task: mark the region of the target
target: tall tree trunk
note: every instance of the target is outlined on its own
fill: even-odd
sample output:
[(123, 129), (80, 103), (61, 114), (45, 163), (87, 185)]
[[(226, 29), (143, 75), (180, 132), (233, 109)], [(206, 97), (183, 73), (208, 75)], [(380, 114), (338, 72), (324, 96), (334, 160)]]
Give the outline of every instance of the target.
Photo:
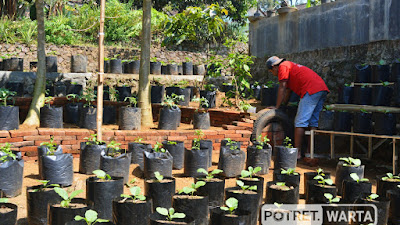
[(153, 120), (152, 113), (151, 100), (150, 96), (151, 92), (149, 77), (150, 71), (150, 56), (151, 34), (151, 0), (143, 0), (143, 8), (142, 29), (141, 52), (140, 64), (139, 79), (139, 107), (141, 108), (142, 120), (142, 127), (149, 127), (153, 126)]
[(40, 126), (40, 108), (44, 105), (45, 93), (46, 72), (46, 68), (45, 61), (46, 63), (45, 44), (45, 36), (44, 17), (44, 13), (43, 9), (44, 7), (43, 0), (36, 0), (37, 22), (38, 32), (37, 37), (37, 41), (38, 45), (37, 50), (38, 64), (35, 83), (33, 96), (31, 104), (28, 113), (27, 117), (23, 123), (24, 125), (33, 126)]

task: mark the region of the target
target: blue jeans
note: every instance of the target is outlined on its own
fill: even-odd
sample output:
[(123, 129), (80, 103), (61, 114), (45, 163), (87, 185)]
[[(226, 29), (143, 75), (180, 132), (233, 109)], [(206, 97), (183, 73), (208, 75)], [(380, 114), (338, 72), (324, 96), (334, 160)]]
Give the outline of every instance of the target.
[(295, 120), (295, 127), (318, 127), (319, 115), (320, 111), (321, 111), (328, 92), (326, 91), (321, 91), (311, 95), (310, 96), (307, 92), (300, 101), (298, 107), (298, 109)]

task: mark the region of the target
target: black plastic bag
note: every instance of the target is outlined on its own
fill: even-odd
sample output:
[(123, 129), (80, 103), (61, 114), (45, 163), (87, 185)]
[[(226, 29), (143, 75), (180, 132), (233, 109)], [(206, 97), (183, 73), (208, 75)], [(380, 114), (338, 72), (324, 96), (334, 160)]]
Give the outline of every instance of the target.
[(351, 173), (356, 173), (360, 178), (360, 179), (364, 177), (364, 170), (365, 166), (363, 165), (357, 167), (349, 166), (344, 166), (344, 162), (342, 161), (340, 161), (337, 165), (336, 170), (335, 183), (337, 187), (338, 192), (337, 190), (338, 195), (342, 195), (342, 189), (343, 181), (346, 180), (352, 180), (352, 178), (350, 176)]
[(83, 148), (82, 148), (80, 152), (79, 165), (79, 172), (85, 174), (92, 174), (93, 171), (96, 170), (100, 169), (100, 163), (101, 153), (106, 147), (105, 143), (101, 145), (93, 144), (87, 145), (86, 142)]
[(115, 106), (111, 105), (106, 105), (104, 106), (103, 107), (103, 123), (106, 124), (115, 124), (116, 122), (116, 110)]
[(41, 191), (33, 191), (39, 189), (43, 187), (43, 185), (39, 185), (37, 186), (27, 187), (27, 219), (29, 225), (47, 225), (47, 221), (48, 207), (49, 204), (57, 204), (61, 202), (62, 198), (55, 192), (53, 188), (44, 189)]
[(0, 106), (0, 130), (11, 130), (18, 129), (19, 127), (19, 107), (17, 106)]
[(290, 168), (296, 168), (297, 162), (298, 153), (298, 149), (296, 148), (287, 148), (283, 146), (276, 146), (275, 148), (275, 152), (274, 169), (278, 171), (281, 171), (281, 169), (285, 169), (286, 170)]
[(141, 128), (141, 109), (136, 107), (121, 107), (119, 113), (119, 130), (140, 130)]
[(208, 169), (208, 151), (204, 150), (196, 150), (192, 149), (192, 150), (185, 149), (184, 172), (185, 176), (196, 177), (202, 176), (205, 174), (197, 172), (198, 168), (202, 168), (206, 170)]
[(116, 157), (109, 156), (108, 154), (110, 150), (110, 149), (107, 148), (101, 152), (100, 165), (100, 169), (104, 171), (111, 176), (116, 177), (123, 177), (124, 179), (124, 183), (128, 183), (129, 179), (129, 170), (131, 159), (131, 153), (129, 152), (124, 152), (125, 150), (120, 148), (119, 153), (122, 153)]
[(192, 217), (195, 219), (195, 224), (198, 225), (208, 225), (208, 215), (209, 211), (208, 202), (208, 197), (206, 196), (195, 196), (195, 197), (187, 195), (175, 195), (173, 198), (173, 208), (174, 208), (176, 212), (181, 212), (186, 214), (187, 216)]
[[(4, 193), (5, 197), (14, 197), (21, 194), (22, 188), (24, 161), (22, 160), (21, 153), (19, 152), (13, 152), (16, 156), (16, 160), (11, 159), (13, 158), (8, 157), (8, 161), (0, 163), (0, 190)], [(0, 151), (0, 157), (4, 155), (4, 153)]]
[(215, 108), (216, 104), (216, 91), (210, 91), (204, 90), (200, 90), (200, 98), (204, 97), (204, 98), (208, 100), (208, 107), (206, 108)]
[(151, 144), (146, 143), (142, 143), (130, 142), (132, 143), (128, 143), (128, 150), (131, 154), (132, 156), (131, 163), (134, 164), (139, 164), (140, 169), (143, 171), (144, 169), (144, 157), (143, 152), (145, 151), (150, 152), (152, 148)]
[(163, 181), (161, 182), (156, 181), (158, 180), (151, 179), (145, 180), (144, 186), (145, 188), (145, 196), (146, 196), (152, 199), (153, 203), (153, 211), (155, 211), (157, 207), (161, 207), (166, 208), (168, 209), (172, 207), (172, 197), (174, 196), (175, 192), (176, 183), (175, 182), (175, 178), (169, 177), (164, 177)]
[(151, 103), (159, 103), (163, 102), (164, 99), (165, 87), (164, 85), (160, 86), (152, 86), (151, 89)]
[(98, 218), (106, 219), (112, 221), (112, 208), (111, 206), (114, 198), (119, 198), (122, 193), (123, 195), (124, 183), (122, 177), (114, 177), (110, 180), (103, 181), (96, 177), (91, 177), (86, 180), (86, 199), (93, 202), (93, 208), (98, 214)]
[(41, 156), (43, 168), (42, 167), (43, 177), (45, 180), (49, 180), (49, 184), (58, 184), (65, 187), (67, 186), (71, 186), (73, 182), (73, 156), (70, 154), (61, 154), (57, 155), (47, 155)]
[(359, 182), (352, 180), (345, 180), (343, 181), (342, 190), (342, 200), (344, 203), (348, 203), (350, 204), (354, 203), (357, 199), (361, 198), (365, 195), (372, 193), (372, 183), (368, 182)]
[(250, 223), (246, 224), (247, 225), (256, 225), (258, 220), (259, 212), (259, 196), (257, 192), (251, 191), (244, 193), (240, 191), (242, 189), (239, 187), (235, 187), (231, 188), (227, 188), (225, 191), (226, 200), (232, 197), (236, 198), (238, 201), (238, 210), (250, 211)]
[(164, 225), (167, 223), (170, 225), (196, 225), (195, 220), (193, 217), (187, 216), (185, 218), (181, 219), (173, 219), (172, 221), (168, 221), (165, 216), (161, 215), (157, 212), (154, 212), (150, 217), (150, 225)]
[[(212, 165), (212, 158), (213, 144), (212, 140), (200, 140), (200, 149), (203, 150), (207, 151), (208, 153), (209, 158), (208, 161), (208, 167), (211, 167)], [(194, 141), (193, 140), (192, 145), (194, 145)]]
[(177, 169), (179, 170), (183, 168), (184, 167), (185, 151), (184, 142), (182, 141), (172, 141), (177, 143), (175, 144), (169, 144), (168, 141), (163, 141), (162, 143), (164, 148), (172, 155), (173, 159), (173, 169)]
[(91, 205), (87, 205), (87, 201), (85, 199), (79, 198), (73, 198), (70, 204), (79, 203), (77, 204), (82, 204), (82, 207), (77, 208), (73, 207), (69, 208), (64, 208), (59, 205), (50, 205), (49, 208), (48, 221), (48, 225), (65, 225), (65, 223), (72, 221), (74, 221), (75, 216), (78, 215), (84, 217), (85, 217), (85, 212), (91, 208)]
[(254, 168), (259, 167), (261, 167), (261, 171), (257, 174), (268, 174), (271, 161), (272, 152), (272, 148), (268, 143), (267, 147), (261, 148), (263, 149), (258, 149), (257, 146), (253, 145), (254, 146), (248, 146), (247, 150), (247, 154), (246, 167), (247, 169), (250, 165)]
[(199, 187), (196, 192), (197, 195), (204, 196), (208, 196), (209, 202), (209, 206), (212, 207), (217, 207), (223, 205), (224, 205), (224, 197), (225, 183), (225, 179), (222, 179), (214, 177), (215, 178), (208, 180), (203, 177), (201, 178), (196, 178), (195, 182), (202, 181), (206, 182), (207, 183), (203, 186)]
[[(223, 151), (222, 155), (220, 155), (220, 159), (218, 164), (218, 168), (224, 171), (223, 173), (225, 177), (235, 177), (241, 174), (242, 169), (243, 170), (245, 162), (245, 152), (244, 152), (240, 150), (233, 150), (227, 149)], [(227, 147), (229, 146), (224, 146)]]
[(210, 116), (209, 112), (195, 112), (193, 115), (193, 125), (194, 129), (198, 129), (207, 130), (210, 128)]
[(177, 107), (170, 108), (167, 106), (162, 107), (160, 110), (158, 129), (163, 130), (176, 130), (180, 123), (181, 115), (181, 110)]
[(250, 221), (250, 217), (251, 213), (249, 211), (239, 210), (235, 210), (233, 215), (229, 214), (229, 212), (222, 210), (219, 207), (211, 209), (210, 220), (210, 225), (246, 225), (251, 223)]
[(67, 123), (78, 125), (79, 125), (80, 119), (80, 111), (83, 105), (83, 103), (69, 103), (65, 105), (64, 121)]
[[(41, 180), (45, 179), (42, 171), (43, 169), (42, 161), (42, 157), (40, 156), (46, 156), (49, 151), (48, 147), (44, 145), (40, 146), (38, 146), (38, 160), (39, 176)], [(64, 154), (63, 153), (63, 151), (60, 145), (58, 145), (57, 144), (56, 149), (53, 154), (56, 155)]]
[(276, 185), (277, 181), (269, 181), (271, 182), (267, 182), (266, 203), (267, 204), (274, 204), (275, 202), (279, 203), (288, 204), (298, 204), (299, 196), (299, 186), (289, 183), (285, 183), (285, 185), (291, 189), (287, 190), (281, 190), (273, 188), (271, 188), (272, 185)]
[(141, 201), (133, 202), (129, 199), (122, 203), (123, 198), (119, 197), (112, 201), (113, 217), (115, 223), (119, 225), (148, 225), (150, 220), (150, 216), (152, 212), (152, 199), (146, 199), (146, 201)]
[(144, 175), (146, 179), (154, 178), (154, 172), (158, 172), (165, 177), (172, 177), (173, 159), (172, 155), (167, 151), (165, 153), (157, 152), (149, 152), (145, 151), (144, 154)]
[(14, 204), (10, 203), (0, 203), (0, 208), (5, 207), (9, 209), (11, 209), (11, 211), (4, 213), (0, 213), (0, 220), (1, 224), (8, 225), (15, 225), (17, 221), (17, 216), (18, 206)]
[(97, 109), (92, 107), (82, 107), (82, 108), (80, 111), (80, 126), (81, 128), (92, 129), (96, 129), (97, 127)]

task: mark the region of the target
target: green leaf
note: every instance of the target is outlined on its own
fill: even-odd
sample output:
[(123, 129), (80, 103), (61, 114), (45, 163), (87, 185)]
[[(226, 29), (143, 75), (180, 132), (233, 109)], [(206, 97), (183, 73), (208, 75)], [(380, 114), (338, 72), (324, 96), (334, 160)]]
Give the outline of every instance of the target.
[(203, 181), (198, 181), (195, 185), (195, 189), (199, 189), (197, 188), (204, 186), (206, 183)]
[(8, 199), (6, 198), (0, 198), (0, 203), (8, 203)]
[(358, 167), (359, 166), (361, 165), (361, 160), (359, 159), (354, 159), (353, 162), (354, 165)]
[(97, 219), (97, 221), (95, 222), (104, 223), (109, 222), (109, 220), (103, 219)]
[(255, 174), (261, 171), (261, 167), (258, 167), (254, 168), (253, 174), (254, 173)]
[(54, 190), (59, 196), (65, 200), (69, 199), (68, 198), (68, 194), (64, 189), (57, 187), (55, 187)]
[(251, 172), (244, 170), (242, 170), (241, 173), (241, 177), (245, 178), (250, 176), (251, 174)]
[(237, 185), (241, 187), (244, 186), (244, 182), (240, 180), (236, 180)]
[(324, 177), (320, 175), (315, 176), (313, 179), (316, 180), (324, 180)]
[(186, 217), (187, 216), (183, 213), (176, 213), (171, 217), (173, 218), (182, 219)]
[(158, 207), (157, 206), (156, 210), (158, 213), (164, 216), (168, 216), (168, 210), (166, 208)]
[(141, 188), (137, 186), (133, 186), (135, 187), (131, 187), (130, 190), (130, 191), (133, 196), (137, 196), (140, 195), (141, 191)]
[(215, 169), (210, 173), (213, 175), (215, 175), (223, 172), (224, 171), (219, 169)]
[(85, 218), (87, 219), (87, 222), (92, 222), (96, 221), (98, 214), (96, 211), (92, 210), (87, 210), (85, 214)]
[(105, 172), (102, 170), (95, 170), (91, 173), (95, 174), (98, 178), (100, 178), (104, 179), (106, 176), (106, 172)]
[(328, 200), (332, 200), (333, 196), (332, 194), (328, 193), (324, 193), (324, 197), (328, 199)]
[(175, 213), (175, 209), (174, 208), (170, 208), (169, 211), (169, 215), (173, 215)]
[(335, 202), (335, 203), (340, 201), (340, 199), (336, 197), (330, 201), (334, 202)]
[(248, 189), (250, 190), (257, 191), (257, 187), (255, 184), (254, 186), (250, 186)]
[(137, 197), (137, 199), (139, 199), (141, 201), (145, 201), (146, 199), (147, 198), (143, 195), (139, 195), (135, 197)]
[(251, 69), (250, 68), (248, 65), (244, 64), (243, 67), (246, 72), (247, 72)]
[(351, 173), (350, 176), (353, 180), (358, 182), (360, 180), (359, 176), (355, 173)]
[(367, 197), (370, 199), (375, 199), (379, 197), (380, 196), (376, 194), (372, 194)]
[(77, 190), (73, 192), (72, 192), (70, 196), (70, 199), (72, 199), (76, 196), (83, 192), (83, 190)]
[(198, 173), (202, 173), (206, 175), (208, 175), (208, 171), (203, 168), (199, 168), (197, 171)]
[(225, 211), (229, 211), (229, 208), (227, 207), (220, 207), (220, 209)]
[(76, 215), (74, 218), (75, 221), (80, 221), (86, 219), (81, 216), (77, 215)]
[(324, 180), (325, 182), (326, 183), (329, 185), (333, 185), (333, 180), (331, 179), (328, 179)]
[(232, 198), (227, 199), (225, 203), (226, 203), (226, 205), (230, 208), (234, 208), (235, 210), (238, 206), (238, 200), (236, 198), (230, 197)]

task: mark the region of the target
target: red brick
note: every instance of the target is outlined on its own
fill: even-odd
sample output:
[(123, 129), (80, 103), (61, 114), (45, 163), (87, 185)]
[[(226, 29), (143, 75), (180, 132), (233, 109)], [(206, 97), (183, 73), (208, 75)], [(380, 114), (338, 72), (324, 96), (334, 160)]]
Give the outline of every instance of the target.
[(102, 140), (103, 138), (103, 141), (110, 141), (114, 140), (114, 136), (103, 136)]
[(220, 143), (213, 143), (213, 149), (215, 150), (219, 150), (221, 145)]
[(225, 138), (232, 138), (230, 139), (241, 138), (242, 136), (242, 134), (227, 134), (226, 133)]
[(125, 136), (125, 141), (129, 141), (133, 142), (134, 141), (138, 138), (140, 137), (138, 136)]
[(203, 130), (203, 133), (206, 135), (217, 135), (218, 133), (218, 131), (210, 130)]
[(243, 134), (243, 138), (250, 138), (251, 136), (251, 134)]
[(120, 142), (121, 141), (125, 141), (125, 138), (127, 137), (123, 136), (114, 136), (114, 140)]
[[(26, 161), (33, 161), (37, 160), (37, 155), (36, 156), (34, 155), (25, 155), (24, 157), (23, 155), (23, 160)], [(29, 153), (34, 153), (32, 152), (26, 152)], [(37, 152), (35, 153), (37, 154)]]
[(223, 135), (230, 134), (234, 134), (237, 132), (234, 130), (221, 130), (217, 132), (219, 133), (217, 134), (225, 134)]
[(137, 136), (138, 131), (132, 130), (116, 130), (115, 133), (116, 136)]
[(206, 137), (204, 138), (213, 140), (216, 139), (224, 139), (225, 137), (225, 135), (206, 135)]
[(247, 130), (237, 130), (236, 133), (241, 134), (252, 134), (252, 132)]
[(84, 138), (88, 138), (88, 136), (75, 136), (76, 138), (76, 140), (84, 141), (88, 140)]
[(239, 127), (232, 125), (222, 125), (223, 128), (227, 130), (240, 130), (243, 128)]
[(11, 130), (9, 131), (11, 136), (12, 137), (16, 137), (31, 136), (38, 135), (38, 130), (34, 129), (36, 130)]
[[(151, 136), (146, 139), (148, 140), (152, 140), (159, 141), (159, 142), (163, 141), (167, 139), (167, 136)], [(173, 139), (168, 139), (171, 140)], [(180, 140), (175, 140), (178, 141)], [(175, 141), (174, 139), (173, 141)]]
[(23, 141), (21, 142), (16, 142), (12, 143), (12, 146), (17, 147), (29, 146), (33, 146), (34, 145), (34, 141)]
[(49, 141), (50, 139), (50, 135), (37, 135), (35, 136), (24, 136), (24, 140), (27, 141)]
[(57, 141), (72, 140), (76, 140), (76, 136), (54, 136), (54, 140)]
[(244, 142), (250, 141), (249, 140), (249, 138), (236, 138), (235, 141)]
[(61, 136), (65, 136), (65, 130), (61, 129), (44, 128), (38, 128), (38, 131), (39, 135), (46, 135)]
[(61, 145), (61, 147), (63, 150), (63, 152), (66, 152), (66, 150), (72, 149), (72, 145)]
[(103, 131), (103, 136), (115, 136), (115, 132), (113, 131)]
[(234, 120), (233, 124), (240, 127), (248, 127), (253, 128), (253, 124), (249, 123), (235, 121)]
[(86, 137), (90, 136), (90, 134), (89, 130), (85, 129), (66, 129), (65, 131), (65, 135), (68, 136), (86, 136)]
[(64, 140), (60, 143), (63, 145), (69, 145), (78, 144), (80, 143), (76, 140), (65, 140), (64, 142)]
[[(40, 146), (40, 144), (44, 142), (49, 142), (47, 141), (34, 141), (34, 145), (36, 146)], [(61, 144), (61, 141), (53, 141), (57, 144)]]
[(183, 141), (187, 140), (187, 136), (168, 136), (168, 140), (179, 141)]
[(37, 152), (37, 146), (26, 146), (19, 148), (20, 151), (23, 152)]
[(12, 138), (4, 138), (0, 139), (0, 143), (4, 143), (8, 142), (9, 143), (18, 142), (22, 142), (23, 140), (23, 138), (21, 137), (16, 137)]
[(189, 135), (188, 134), (187, 139), (192, 140), (196, 138), (198, 138), (198, 136), (196, 135)]
[(80, 149), (80, 145), (78, 144), (74, 144), (76, 145), (72, 145), (72, 149), (75, 150), (79, 150)]
[(10, 135), (9, 131), (4, 130), (0, 130), (0, 138), (4, 138), (5, 136), (5, 138), (10, 137)]

